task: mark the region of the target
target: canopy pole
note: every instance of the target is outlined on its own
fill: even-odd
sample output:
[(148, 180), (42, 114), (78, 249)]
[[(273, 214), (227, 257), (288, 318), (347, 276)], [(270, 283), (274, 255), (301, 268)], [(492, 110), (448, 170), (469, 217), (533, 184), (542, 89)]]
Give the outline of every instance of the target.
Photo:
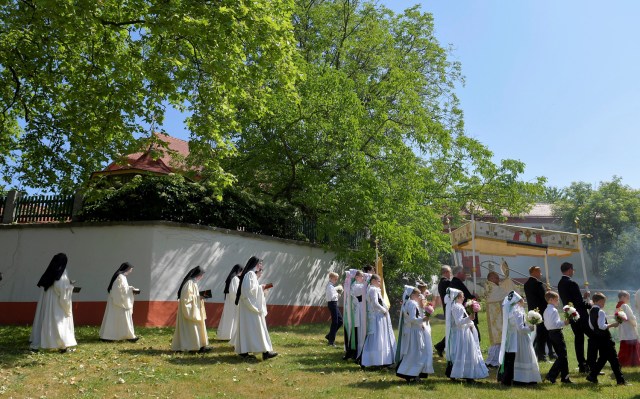
[(475, 222), (474, 215), (472, 212), (471, 216), (472, 230), (472, 274), (474, 287), (473, 288), (475, 294), (476, 286), (476, 266), (475, 247), (476, 249), (475, 242)]
[(544, 263), (546, 276), (547, 290), (550, 290), (551, 285), (550, 284), (549, 270), (548, 261), (548, 248), (545, 249)]
[(448, 217), (446, 219), (447, 222), (450, 239), (451, 246), (453, 259), (455, 268), (456, 267), (458, 267), (459, 263), (458, 264), (458, 259), (456, 251), (453, 244), (452, 229), (451, 231), (450, 221)]
[(579, 219), (580, 218), (576, 217), (575, 221), (578, 237), (578, 243), (581, 259), (582, 267), (584, 282), (585, 289), (589, 290), (588, 289), (589, 283), (587, 279), (586, 267), (584, 258), (583, 247), (581, 239), (581, 235), (579, 225)]

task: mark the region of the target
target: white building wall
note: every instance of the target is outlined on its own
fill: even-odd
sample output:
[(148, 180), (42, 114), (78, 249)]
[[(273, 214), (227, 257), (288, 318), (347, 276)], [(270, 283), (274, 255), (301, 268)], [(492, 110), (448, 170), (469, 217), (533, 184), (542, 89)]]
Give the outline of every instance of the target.
[[(177, 290), (184, 276), (193, 267), (200, 265), (206, 273), (199, 286), (213, 291), (213, 298), (207, 301), (213, 311), (219, 314), (223, 300), (224, 281), (233, 265), (237, 263), (244, 266), (249, 258), (254, 255), (264, 259), (265, 270), (261, 279), (263, 283), (272, 282), (274, 286), (267, 295), (268, 305), (283, 305), (275, 308), (282, 312), (298, 307), (315, 309), (315, 317), (324, 317), (326, 276), (330, 270), (338, 271), (334, 253), (325, 251), (320, 247), (299, 242), (234, 231), (166, 222), (126, 222), (122, 223), (53, 224), (0, 226), (0, 271), (4, 275), (0, 285), (0, 313), (12, 309), (10, 303), (21, 303), (33, 307), (41, 292), (36, 284), (55, 253), (65, 252), (69, 259), (67, 267), (69, 277), (82, 287), (82, 291), (74, 296), (74, 303), (87, 305), (77, 313), (100, 312), (107, 295), (106, 288), (112, 275), (121, 263), (127, 261), (136, 267), (128, 279), (130, 284), (141, 289), (143, 293), (136, 297), (136, 303), (164, 303), (176, 300)], [(0, 315), (0, 322), (8, 320), (6, 315)], [(94, 314), (91, 323), (102, 317)]]

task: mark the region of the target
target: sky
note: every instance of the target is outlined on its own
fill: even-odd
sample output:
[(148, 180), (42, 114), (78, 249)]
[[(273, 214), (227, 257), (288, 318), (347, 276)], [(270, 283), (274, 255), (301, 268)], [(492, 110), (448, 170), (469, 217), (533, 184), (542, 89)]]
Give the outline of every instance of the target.
[[(465, 83), (456, 90), (464, 114), (466, 134), (481, 141), (493, 152), (495, 162), (505, 159), (518, 159), (527, 165), (523, 179), (530, 182), (538, 176), (545, 176), (550, 186), (565, 187), (578, 180), (594, 184), (620, 176), (624, 184), (640, 190), (640, 176), (633, 161), (639, 158), (640, 134), (636, 134), (640, 112), (640, 54), (638, 50), (640, 1), (624, 0), (601, 2), (590, 0), (481, 0), (433, 0), (429, 1), (385, 0), (379, 2), (398, 13), (415, 4), (420, 4), (422, 10), (433, 14), (437, 39), (443, 47), (451, 46), (450, 59), (461, 62)], [(171, 134), (188, 136), (178, 119), (168, 115), (165, 130)]]

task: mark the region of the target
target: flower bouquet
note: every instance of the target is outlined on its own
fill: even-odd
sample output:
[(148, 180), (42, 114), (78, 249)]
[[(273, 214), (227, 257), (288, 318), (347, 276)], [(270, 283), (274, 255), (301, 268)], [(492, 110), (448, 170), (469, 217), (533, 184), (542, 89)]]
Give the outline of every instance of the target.
[(621, 323), (628, 320), (628, 317), (624, 311), (620, 310), (620, 308), (618, 308), (614, 314), (614, 315), (616, 322)]
[(429, 302), (427, 302), (424, 306), (424, 308), (425, 316), (430, 317), (433, 313), (435, 309), (433, 303)]
[(468, 314), (480, 312), (481, 310), (481, 306), (479, 302), (478, 303), (475, 299), (471, 299), (466, 302), (464, 306)]
[(574, 308), (572, 303), (570, 301), (568, 304), (563, 307), (564, 316), (566, 320), (572, 321), (574, 322), (578, 320), (579, 320), (580, 316), (576, 309)]
[(543, 320), (541, 314), (539, 313), (537, 308), (534, 310), (532, 310), (527, 313), (526, 320), (528, 323), (535, 326), (536, 325), (542, 323)]

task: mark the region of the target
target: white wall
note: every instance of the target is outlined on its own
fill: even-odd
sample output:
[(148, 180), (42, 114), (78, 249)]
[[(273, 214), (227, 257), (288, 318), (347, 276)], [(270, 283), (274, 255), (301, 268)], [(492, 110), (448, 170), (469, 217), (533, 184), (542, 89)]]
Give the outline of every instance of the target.
[(336, 268), (335, 255), (316, 246), (285, 240), (226, 230), (164, 222), (136, 222), (130, 223), (24, 225), (0, 226), (0, 270), (4, 278), (0, 283), (0, 302), (36, 302), (40, 293), (36, 285), (54, 254), (64, 251), (70, 259), (67, 268), (70, 278), (83, 288), (73, 301), (105, 301), (110, 277), (122, 262), (128, 261), (136, 267), (129, 277), (129, 283), (142, 289), (139, 300), (162, 301), (174, 301), (180, 282), (189, 269), (199, 264), (207, 272), (199, 284), (202, 289), (212, 289), (214, 294), (212, 302), (223, 302), (224, 280), (234, 264), (244, 265), (251, 256), (255, 255), (264, 259), (265, 271), (261, 280), (275, 284), (268, 296), (268, 303), (274, 305), (324, 305), (324, 290), (327, 272)]

